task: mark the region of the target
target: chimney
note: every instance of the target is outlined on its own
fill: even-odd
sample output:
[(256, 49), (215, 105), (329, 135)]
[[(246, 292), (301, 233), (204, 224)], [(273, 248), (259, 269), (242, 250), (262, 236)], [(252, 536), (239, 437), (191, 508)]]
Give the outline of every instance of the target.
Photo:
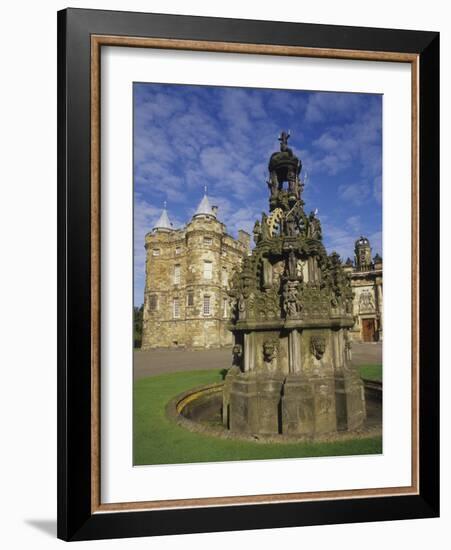
[(216, 217), (217, 217), (218, 206), (214, 205), (211, 207), (213, 215)]

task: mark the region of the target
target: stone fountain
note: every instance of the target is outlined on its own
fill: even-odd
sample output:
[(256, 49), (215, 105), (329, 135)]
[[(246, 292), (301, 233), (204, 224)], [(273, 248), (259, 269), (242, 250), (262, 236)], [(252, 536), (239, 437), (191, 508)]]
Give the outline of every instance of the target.
[(289, 134), (283, 131), (280, 137), (280, 150), (271, 155), (269, 163), (269, 213), (263, 213), (261, 219), (255, 222), (254, 231), (255, 249), (244, 260), (241, 271), (235, 274), (230, 292), (232, 307), (230, 329), (234, 334), (233, 364), (224, 381), (222, 416), (224, 426), (232, 432), (247, 434), (283, 434), (315, 437), (340, 431), (357, 429), (364, 424), (366, 415), (364, 385), (358, 373), (351, 363), (351, 343), (347, 333), (354, 323), (352, 313), (352, 293), (349, 280), (343, 269), (337, 252), (328, 255), (323, 244), (321, 224), (315, 211), (306, 216), (302, 194), (304, 185), (300, 177), (302, 164), (288, 145)]

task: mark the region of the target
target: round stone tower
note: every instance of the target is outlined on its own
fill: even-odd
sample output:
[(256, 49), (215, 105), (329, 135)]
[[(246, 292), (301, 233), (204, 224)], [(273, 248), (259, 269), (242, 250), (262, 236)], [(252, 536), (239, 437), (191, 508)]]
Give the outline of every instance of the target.
[(371, 248), (369, 241), (366, 237), (360, 235), (360, 238), (356, 240), (355, 245), (355, 263), (357, 270), (362, 271), (369, 271), (371, 267), (372, 263)]
[(254, 226), (255, 249), (244, 261), (241, 272), (235, 275), (230, 292), (232, 309), (230, 328), (234, 334), (233, 365), (225, 379), (223, 395), (223, 422), (230, 430), (243, 433), (305, 435), (312, 436), (360, 427), (366, 416), (363, 382), (351, 364), (351, 346), (347, 331), (354, 323), (352, 313), (352, 293), (349, 279), (336, 252), (328, 255), (323, 245), (321, 224), (315, 212), (306, 215), (302, 198), (303, 184), (300, 178), (302, 163), (288, 146), (289, 133), (283, 132), (280, 137), (280, 150), (272, 155), (269, 162), (269, 213), (264, 213)]

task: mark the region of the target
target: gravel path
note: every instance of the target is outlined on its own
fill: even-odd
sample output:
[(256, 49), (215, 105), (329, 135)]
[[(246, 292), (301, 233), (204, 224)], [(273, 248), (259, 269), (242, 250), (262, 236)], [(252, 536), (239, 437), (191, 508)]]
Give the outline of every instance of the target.
[[(134, 351), (134, 380), (149, 376), (171, 372), (207, 369), (226, 369), (230, 367), (231, 361), (231, 348), (227, 349), (194, 351), (176, 350)], [(353, 343), (352, 351), (353, 357), (354, 364), (377, 364), (382, 362), (382, 343)]]

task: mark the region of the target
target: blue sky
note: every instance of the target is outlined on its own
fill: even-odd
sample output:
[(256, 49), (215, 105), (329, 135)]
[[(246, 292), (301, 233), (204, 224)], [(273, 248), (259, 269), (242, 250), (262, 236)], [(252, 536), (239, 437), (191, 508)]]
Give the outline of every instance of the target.
[(134, 303), (139, 306), (143, 301), (145, 253), (144, 237), (157, 220), (166, 200), (169, 216), (175, 227), (181, 227), (190, 219), (203, 195), (205, 184), (212, 204), (219, 205), (218, 216), (233, 236), (241, 228), (251, 233), (255, 220), (268, 210), (267, 165), (271, 153), (279, 149), (278, 137), (282, 129), (291, 130), (290, 146), (303, 163), (301, 175), (307, 178), (304, 194), (306, 212), (318, 208), (318, 215), (322, 222), (324, 243), (329, 253), (335, 250), (344, 258), (353, 257), (353, 242), (362, 234), (370, 239), (374, 254), (382, 250), (382, 95), (345, 93), (134, 83), (134, 270), (135, 276)]

